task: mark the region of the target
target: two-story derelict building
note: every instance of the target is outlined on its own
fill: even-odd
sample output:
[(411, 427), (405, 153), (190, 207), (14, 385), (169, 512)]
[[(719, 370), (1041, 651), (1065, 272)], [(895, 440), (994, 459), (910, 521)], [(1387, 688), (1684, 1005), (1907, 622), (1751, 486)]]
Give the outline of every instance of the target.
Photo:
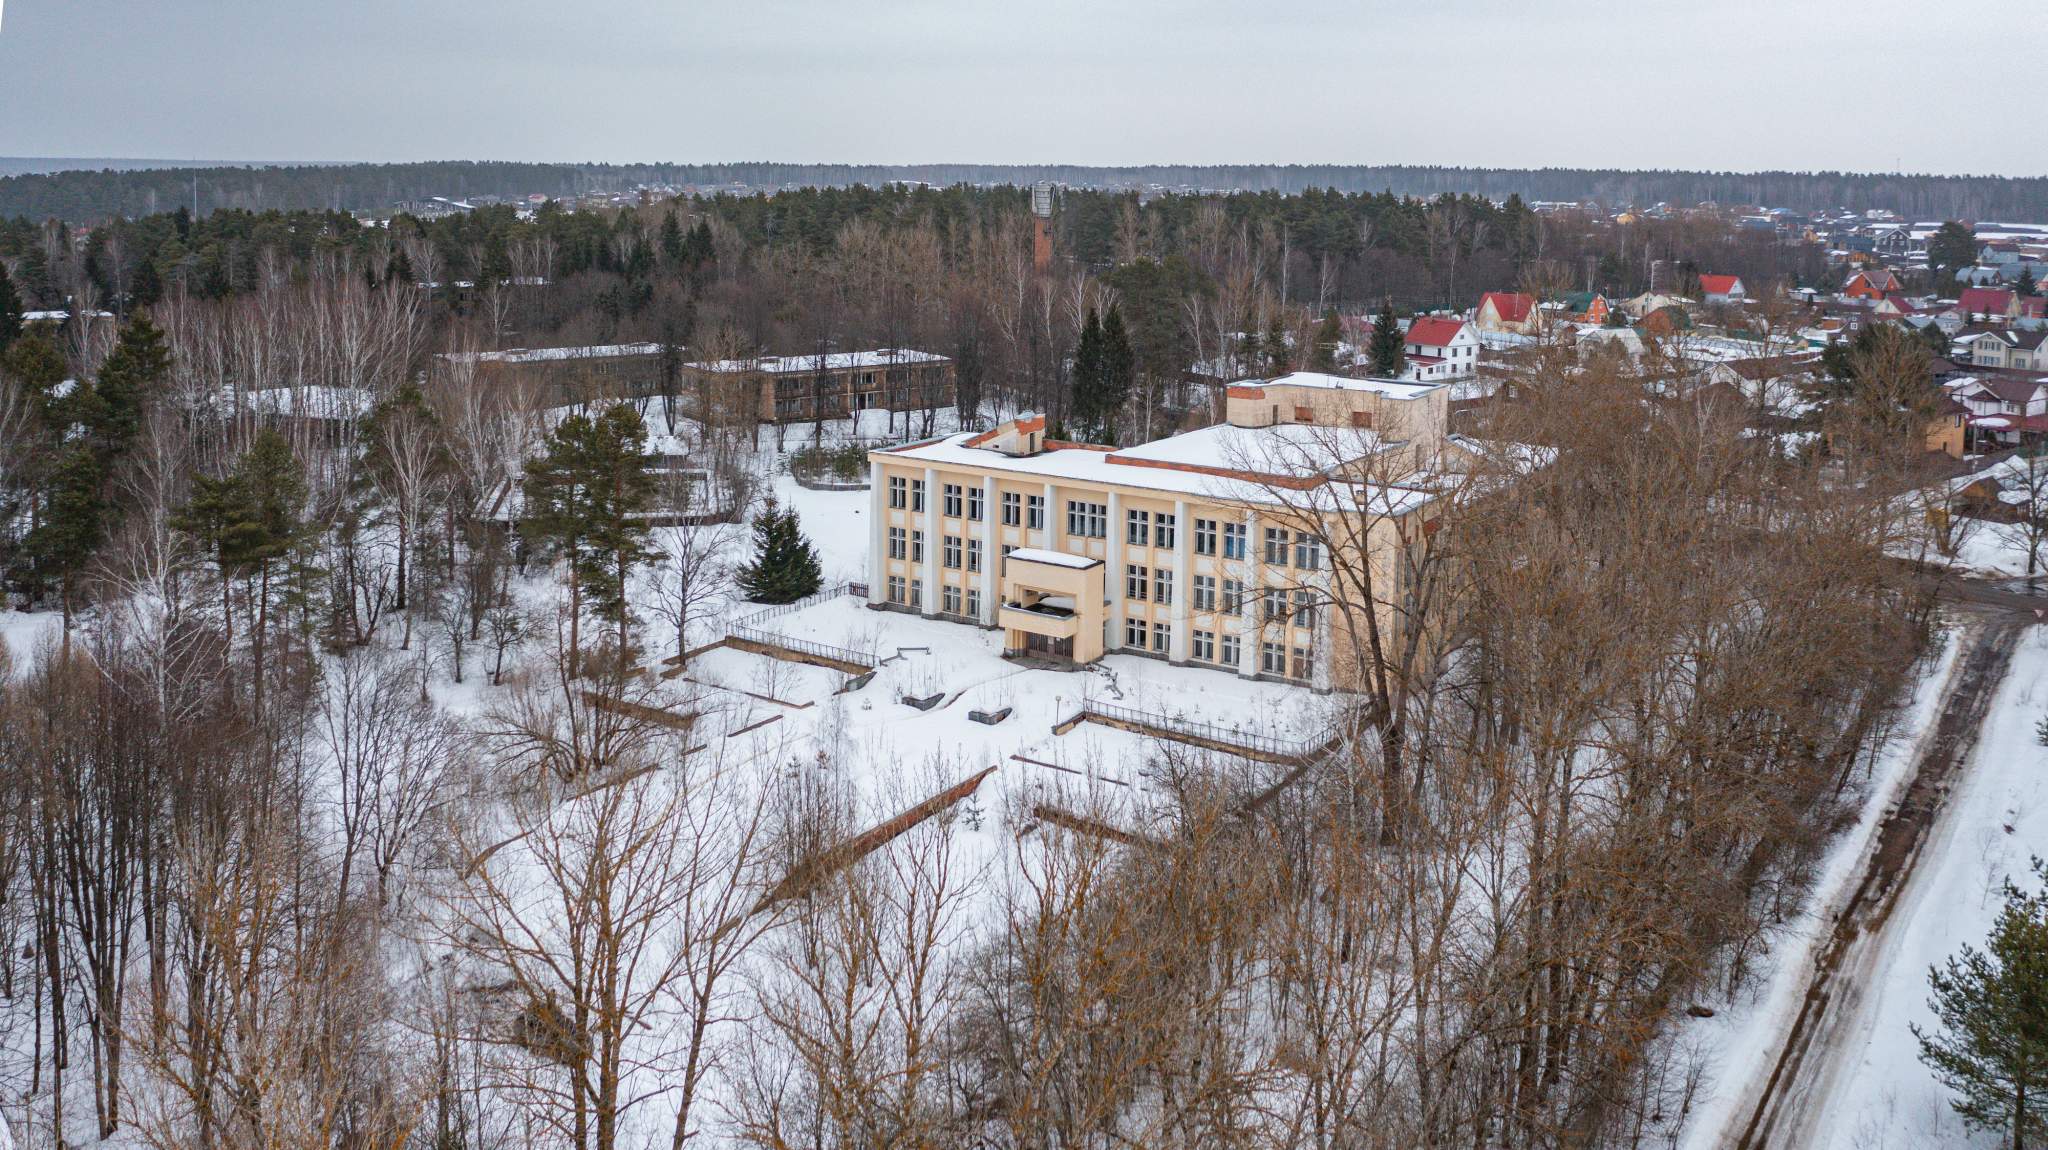
[(1004, 630), (1006, 654), (1088, 663), (1111, 651), (1139, 653), (1240, 675), (1345, 691), (1357, 685), (1361, 632), (1376, 623), (1387, 645), (1399, 640), (1415, 542), (1432, 534), (1447, 478), (1471, 458), (1466, 442), (1447, 433), (1448, 385), (1301, 373), (1229, 386), (1225, 422), (1135, 447), (1116, 449), (1046, 439), (1044, 418), (1023, 415), (986, 432), (961, 434), (870, 452), (872, 515), (869, 605)]

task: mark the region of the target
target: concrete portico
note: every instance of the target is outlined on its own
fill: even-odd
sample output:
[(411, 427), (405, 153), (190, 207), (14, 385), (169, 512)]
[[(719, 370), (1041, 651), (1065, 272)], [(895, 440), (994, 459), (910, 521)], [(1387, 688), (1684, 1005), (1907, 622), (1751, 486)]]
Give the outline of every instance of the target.
[(1059, 658), (1089, 664), (1102, 655), (1105, 609), (1104, 563), (1100, 560), (1038, 549), (1016, 549), (1002, 559), (1002, 597), (999, 622), (1005, 633), (1005, 653)]

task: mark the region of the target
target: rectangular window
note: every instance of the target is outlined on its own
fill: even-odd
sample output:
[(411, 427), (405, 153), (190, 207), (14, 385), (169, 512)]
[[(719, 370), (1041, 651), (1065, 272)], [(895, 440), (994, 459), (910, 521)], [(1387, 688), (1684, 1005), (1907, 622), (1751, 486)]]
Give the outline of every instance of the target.
[(1004, 492), (1001, 497), (1003, 525), (1014, 527), (1020, 525), (1022, 512), (1022, 498), (1020, 494), (1015, 492)]
[(910, 591), (909, 606), (918, 609), (922, 609), (922, 579), (912, 579), (910, 583)]
[(1127, 569), (1127, 599), (1144, 602), (1148, 597), (1148, 569), (1143, 566), (1132, 566)]
[(957, 484), (948, 483), (943, 485), (942, 490), (943, 497), (942, 514), (947, 517), (959, 517), (962, 512), (962, 487)]
[(1245, 559), (1247, 554), (1246, 541), (1246, 525), (1239, 523), (1225, 523), (1223, 529), (1223, 540), (1224, 548), (1223, 555), (1224, 559), (1241, 560)]
[(912, 530), (911, 535), (911, 562), (924, 562), (924, 536), (922, 530)]
[(1162, 605), (1171, 605), (1174, 600), (1174, 571), (1161, 568), (1154, 571), (1154, 601)]
[(1170, 644), (1170, 628), (1168, 624), (1156, 621), (1152, 626), (1152, 650), (1161, 653), (1168, 652)]
[(1284, 644), (1273, 642), (1261, 643), (1261, 673), (1285, 676), (1287, 669), (1286, 648)]
[(1018, 549), (1016, 545), (1008, 544), (1001, 545), (1001, 555), (1006, 557), (1013, 551)]
[(1194, 522), (1194, 535), (1193, 546), (1195, 554), (1208, 556), (1216, 554), (1217, 523), (1212, 519), (1197, 518)]
[(1171, 513), (1161, 513), (1155, 517), (1154, 532), (1154, 546), (1162, 548), (1171, 548), (1177, 546), (1177, 516)]
[(1322, 566), (1322, 544), (1318, 538), (1308, 532), (1297, 532), (1295, 536), (1294, 565), (1302, 570), (1319, 570)]
[(1223, 593), (1222, 612), (1231, 616), (1242, 616), (1245, 586), (1240, 580), (1226, 579), (1223, 584)]
[(911, 480), (910, 486), (911, 492), (911, 511), (922, 513), (925, 509), (925, 485), (923, 480)]
[(971, 521), (980, 522), (984, 516), (984, 490), (978, 486), (969, 489), (967, 493), (967, 518)]
[(1227, 666), (1238, 667), (1241, 661), (1240, 640), (1238, 636), (1227, 633), (1221, 636), (1219, 662)]
[(966, 594), (966, 614), (977, 619), (981, 617), (981, 600), (980, 591), (976, 589), (969, 589)]
[(888, 534), (888, 548), (889, 558), (893, 560), (904, 560), (907, 555), (907, 538), (905, 529), (898, 527), (890, 527)]
[(962, 549), (960, 536), (946, 535), (943, 539), (943, 566), (949, 569), (960, 569), (962, 561)]
[(1292, 648), (1290, 677), (1299, 680), (1309, 680), (1313, 675), (1311, 649), (1307, 647), (1297, 646)]
[(1141, 650), (1145, 649), (1147, 636), (1147, 624), (1141, 620), (1133, 619), (1126, 622), (1125, 646)]
[(1150, 513), (1142, 510), (1132, 510), (1127, 512), (1127, 543), (1131, 545), (1144, 546), (1150, 541)]
[(1102, 538), (1106, 536), (1107, 511), (1103, 504), (1075, 501), (1069, 501), (1067, 505), (1069, 535), (1088, 538)]
[(1268, 527), (1264, 532), (1264, 560), (1268, 565), (1287, 566), (1289, 561), (1289, 534), (1285, 529)]
[(1029, 495), (1026, 500), (1027, 520), (1025, 527), (1029, 530), (1043, 530), (1045, 526), (1045, 501), (1043, 496), (1037, 495)]
[(1292, 594), (1293, 615), (1292, 620), (1293, 625), (1313, 629), (1316, 625), (1316, 616), (1317, 608), (1314, 593), (1306, 589), (1295, 589)]
[(1192, 633), (1192, 658), (1198, 661), (1213, 662), (1215, 658), (1215, 644), (1213, 632), (1197, 630)]
[(980, 572), (982, 568), (982, 544), (981, 540), (969, 539), (967, 545), (967, 571), (972, 572)]
[(889, 507), (893, 509), (904, 509), (907, 505), (907, 478), (900, 476), (892, 476), (888, 478)]
[(1216, 606), (1216, 580), (1215, 576), (1197, 575), (1192, 578), (1192, 606), (1195, 611), (1214, 611)]
[(941, 609), (943, 613), (959, 615), (961, 608), (961, 589), (951, 585), (946, 585), (942, 587), (941, 600)]
[(904, 578), (900, 576), (890, 576), (888, 580), (888, 602), (895, 604), (903, 604), (906, 599), (906, 583)]
[(1263, 624), (1285, 619), (1287, 614), (1287, 599), (1285, 590), (1275, 588), (1266, 590), (1261, 597), (1260, 619)]

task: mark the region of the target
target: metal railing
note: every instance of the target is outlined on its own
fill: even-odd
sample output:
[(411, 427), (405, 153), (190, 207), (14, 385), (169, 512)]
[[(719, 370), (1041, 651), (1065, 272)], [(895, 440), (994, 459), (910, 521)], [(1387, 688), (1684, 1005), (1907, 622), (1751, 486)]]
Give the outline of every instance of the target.
[(1327, 748), (1330, 741), (1312, 738), (1288, 739), (1258, 731), (1191, 720), (1175, 715), (1146, 711), (1084, 697), (1075, 719), (1094, 718), (1148, 728), (1176, 737), (1277, 758), (1306, 759)]
[(728, 623), (726, 630), (727, 637), (781, 648), (795, 653), (873, 667), (876, 661), (874, 652), (857, 650), (790, 636), (763, 626), (768, 622), (841, 597), (867, 598), (867, 584), (843, 583), (787, 604), (779, 604)]

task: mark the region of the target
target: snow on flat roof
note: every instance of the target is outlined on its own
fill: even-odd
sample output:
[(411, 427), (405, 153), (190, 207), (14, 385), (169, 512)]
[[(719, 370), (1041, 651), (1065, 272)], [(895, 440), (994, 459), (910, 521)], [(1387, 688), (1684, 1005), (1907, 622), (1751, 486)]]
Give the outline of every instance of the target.
[(1085, 569), (1100, 565), (1102, 560), (1067, 553), (1036, 548), (1019, 548), (1008, 552), (1005, 558), (1075, 569)]
[(1336, 466), (1378, 452), (1387, 443), (1372, 429), (1299, 424), (1281, 424), (1253, 429), (1220, 423), (1114, 452), (1112, 458), (1177, 464), (1298, 477), (1322, 474)]
[(521, 364), (526, 363), (608, 358), (657, 354), (663, 346), (656, 342), (635, 343), (509, 350), (486, 352), (461, 352), (447, 353), (445, 358), (453, 362), (491, 362)]
[[(1262, 429), (1242, 429), (1221, 425), (1120, 452), (1074, 447), (1053, 447), (1030, 456), (1011, 456), (995, 450), (965, 446), (973, 433), (960, 433), (926, 442), (875, 452), (877, 458), (950, 464), (1047, 480), (1125, 487), (1187, 495), (1228, 502), (1296, 506), (1318, 501), (1333, 510), (1367, 506), (1377, 512), (1421, 506), (1431, 496), (1411, 488), (1345, 483), (1350, 499), (1339, 498), (1330, 485), (1317, 489), (1327, 494), (1319, 496), (1233, 476), (1160, 465), (1188, 462), (1171, 457), (1183, 450), (1175, 441), (1206, 434), (1281, 432), (1249, 455), (1250, 460), (1273, 460), (1273, 475), (1290, 479), (1290, 473), (1276, 469), (1294, 453), (1299, 458), (1309, 431), (1328, 438), (1335, 431), (1359, 437), (1371, 434), (1365, 429), (1337, 429), (1294, 424)], [(1237, 464), (1212, 452), (1202, 466), (1237, 471), (1259, 470), (1242, 459)], [(1113, 454), (1139, 461), (1134, 464), (1113, 462)]]
[(694, 370), (727, 373), (757, 371), (772, 374), (868, 367), (895, 366), (946, 361), (946, 356), (917, 350), (884, 348), (869, 351), (830, 353), (823, 355), (801, 355), (695, 362), (686, 365)]
[(1259, 387), (1267, 386), (1320, 388), (1336, 390), (1369, 392), (1390, 398), (1405, 400), (1418, 398), (1437, 389), (1442, 384), (1423, 384), (1379, 378), (1354, 378), (1323, 373), (1300, 371), (1267, 380), (1254, 378), (1237, 381), (1236, 386)]

